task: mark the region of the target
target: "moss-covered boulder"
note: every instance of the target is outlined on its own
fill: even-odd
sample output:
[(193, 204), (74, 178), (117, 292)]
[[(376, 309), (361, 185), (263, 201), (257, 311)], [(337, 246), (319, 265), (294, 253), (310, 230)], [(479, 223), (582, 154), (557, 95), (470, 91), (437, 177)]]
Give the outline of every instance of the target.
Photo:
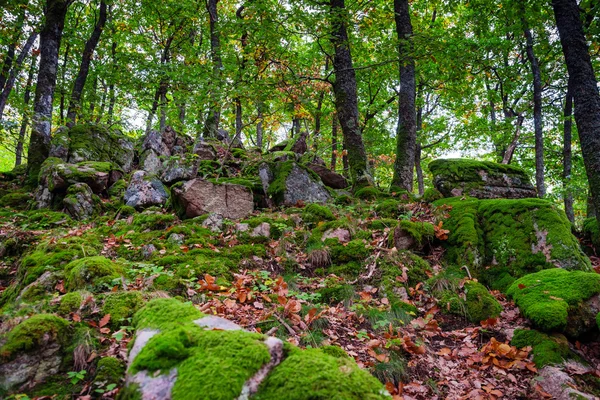
[(90, 218), (101, 209), (101, 201), (93, 192), (91, 188), (86, 183), (78, 183), (69, 187), (66, 197), (63, 199), (63, 203), (67, 212), (73, 219), (80, 220), (85, 220)]
[(535, 330), (523, 329), (516, 329), (510, 344), (518, 348), (531, 346), (533, 350), (533, 359), (537, 368), (541, 368), (547, 365), (561, 364), (570, 355), (569, 344), (567, 338), (561, 334), (548, 335)]
[(600, 310), (600, 274), (578, 271), (568, 271), (558, 268), (554, 268), (527, 275), (515, 281), (510, 287), (507, 292), (519, 307), (524, 316), (528, 318), (536, 328), (544, 332), (560, 332), (570, 337), (576, 338), (598, 330), (596, 318)]
[(450, 313), (466, 317), (472, 322), (477, 323), (484, 321), (490, 318), (497, 318), (503, 309), (499, 302), (490, 294), (486, 287), (477, 282), (471, 281), (467, 281), (462, 288), (458, 288), (454, 291), (450, 290), (443, 291), (438, 302), (442, 305), (442, 309), (446, 310)]
[(47, 378), (56, 374), (60, 369), (62, 358), (62, 350), (69, 340), (68, 321), (51, 314), (39, 314), (26, 319), (14, 328), (6, 335), (4, 343), (0, 349), (0, 393), (16, 390), (25, 385), (31, 387)]
[(331, 196), (328, 190), (326, 189), (318, 175), (302, 166), (294, 161), (284, 161), (269, 165), (265, 164), (261, 165), (262, 170), (260, 176), (263, 184), (269, 197), (275, 204), (292, 206), (301, 203), (324, 203), (330, 200)]
[(383, 399), (384, 390), (382, 385), (348, 358), (339, 358), (318, 350), (302, 351), (289, 345), (285, 345), (278, 339), (244, 331), (239, 326), (218, 317), (204, 316), (193, 305), (172, 299), (157, 299), (151, 301), (135, 315), (133, 322), (136, 329), (135, 342), (130, 352), (126, 386), (120, 393), (120, 399), (152, 398), (157, 399), (206, 399), (229, 400), (244, 398), (336, 399)]
[(528, 177), (521, 168), (511, 165), (499, 164), (491, 162), (462, 159), (439, 159), (428, 164), (434, 178), (433, 182), (436, 188), (446, 197), (453, 197), (466, 195), (482, 199), (507, 198), (514, 199), (536, 197), (536, 190), (531, 184)]
[(94, 124), (83, 124), (69, 128), (60, 128), (54, 135), (51, 143), (50, 156), (60, 158), (64, 162), (73, 164), (85, 161), (108, 162), (114, 163), (121, 169), (126, 172), (130, 171), (133, 163), (134, 155), (134, 146), (132, 140), (116, 129)]
[(111, 314), (110, 322), (111, 326), (116, 329), (119, 329), (121, 325), (130, 325), (127, 320), (132, 317), (137, 310), (143, 306), (144, 300), (140, 291), (128, 291), (126, 292), (118, 292), (109, 294), (105, 297), (102, 312), (104, 315)]
[(22, 210), (29, 208), (29, 203), (32, 198), (31, 194), (27, 193), (17, 192), (13, 192), (7, 194), (0, 197), (0, 207), (9, 207)]
[(164, 206), (168, 201), (170, 197), (169, 191), (167, 189), (157, 177), (144, 171), (135, 171), (124, 194), (124, 201), (126, 205), (137, 209), (141, 209), (156, 206)]
[(505, 290), (517, 278), (542, 269), (558, 267), (570, 270), (591, 270), (591, 263), (582, 251), (578, 240), (571, 232), (571, 226), (563, 211), (551, 202), (539, 199), (497, 199), (479, 200), (471, 198), (451, 198), (437, 201), (433, 203), (444, 213), (448, 213), (449, 218), (444, 218), (444, 228), (450, 231), (445, 245), (447, 249), (446, 257), (450, 263), (461, 266), (465, 265), (480, 279), (495, 289)]
[(433, 239), (435, 233), (433, 224), (426, 222), (414, 222), (406, 220), (401, 220), (394, 230), (393, 239), (394, 246), (399, 250), (421, 250), (425, 244)]
[(71, 291), (88, 288), (93, 289), (111, 288), (113, 281), (121, 276), (121, 267), (112, 261), (102, 256), (95, 256), (91, 257), (86, 257), (73, 261), (66, 265), (64, 269), (66, 278), (65, 281), (65, 286), (67, 290)]
[(174, 156), (183, 156), (191, 149), (192, 139), (175, 131), (172, 127), (168, 126), (162, 131), (151, 131), (142, 138), (141, 142), (139, 167), (150, 174), (159, 176), (164, 171), (165, 161)]
[(600, 227), (596, 218), (587, 218), (583, 224), (583, 232), (587, 238), (587, 239), (591, 241), (594, 246), (598, 249), (600, 249)]

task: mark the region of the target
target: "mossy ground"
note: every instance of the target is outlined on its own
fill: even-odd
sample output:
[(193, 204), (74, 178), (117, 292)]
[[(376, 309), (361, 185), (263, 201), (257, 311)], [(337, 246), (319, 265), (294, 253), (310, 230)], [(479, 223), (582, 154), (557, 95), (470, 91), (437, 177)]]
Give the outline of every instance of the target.
[(557, 334), (551, 336), (534, 330), (516, 329), (510, 344), (518, 348), (523, 348), (529, 346), (533, 347), (533, 359), (537, 368), (541, 368), (547, 365), (554, 365), (563, 363), (570, 354), (569, 344), (567, 340), (563, 335)]

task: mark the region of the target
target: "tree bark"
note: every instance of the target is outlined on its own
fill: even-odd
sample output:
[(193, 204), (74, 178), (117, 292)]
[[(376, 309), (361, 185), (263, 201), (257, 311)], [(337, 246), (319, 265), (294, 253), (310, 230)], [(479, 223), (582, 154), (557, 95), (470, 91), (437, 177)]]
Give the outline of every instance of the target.
[(397, 144), (396, 149), (396, 159), (394, 167), (394, 175), (392, 181), (392, 186), (398, 186), (410, 192), (413, 190), (413, 176), (416, 147), (416, 121), (415, 100), (416, 96), (415, 65), (411, 53), (412, 49), (411, 40), (413, 33), (408, 0), (394, 0), (394, 7), (396, 30), (399, 42), (398, 46), (399, 58), (399, 75), (400, 83), (398, 117), (398, 123), (396, 133)]
[(78, 110), (81, 110), (81, 98), (89, 72), (90, 67), (93, 55), (98, 44), (107, 19), (107, 5), (105, 0), (100, 0), (98, 19), (90, 37), (85, 44), (80, 65), (79, 70), (72, 89), (70, 102), (67, 114), (67, 125), (71, 126), (75, 124)]
[(569, 82), (565, 102), (564, 110), (563, 143), (563, 180), (564, 202), (565, 212), (570, 222), (574, 223), (575, 221), (573, 205), (573, 195), (570, 188), (572, 165), (572, 106), (573, 108), (572, 99), (571, 83)]
[(113, 121), (114, 117), (114, 108), (116, 101), (115, 83), (116, 65), (116, 58), (117, 42), (113, 41), (111, 48), (112, 72), (110, 80), (109, 89), (109, 105), (107, 115), (108, 113), (108, 124), (111, 125)]
[(522, 4), (522, 19), (523, 29), (526, 40), (526, 52), (531, 67), (533, 78), (534, 118), (535, 145), (536, 185), (538, 193), (538, 197), (543, 198), (546, 194), (544, 170), (543, 126), (542, 111), (542, 86), (541, 73), (538, 60), (534, 53), (533, 44), (533, 37), (525, 16), (525, 8)]
[(33, 55), (32, 59), (24, 94), (24, 110), (18, 139), (15, 151), (15, 166), (21, 165), (22, 161), (23, 148), (26, 134), (27, 128), (29, 124), (29, 107), (31, 96), (31, 89), (33, 82), (34, 75), (37, 58)]
[(521, 131), (522, 126), (524, 122), (524, 117), (520, 112), (517, 116), (517, 120), (514, 134), (513, 139), (504, 152), (503, 158), (501, 164), (510, 164), (511, 162), (519, 142)]
[(359, 121), (356, 75), (353, 65), (346, 26), (346, 9), (344, 0), (330, 0), (330, 8), (332, 24), (332, 33), (331, 40), (334, 50), (333, 66), (335, 75), (333, 86), (337, 113), (343, 136), (344, 144), (347, 154), (351, 180), (355, 187), (365, 186), (373, 183), (368, 167), (367, 157), (362, 138)]
[(2, 67), (0, 70), (0, 90), (3, 90), (8, 79), (12, 66), (16, 50), (16, 46), (19, 41), (21, 36), (24, 23), (25, 16), (25, 12), (23, 10), (19, 15), (18, 19), (16, 23), (15, 31), (3, 62)]
[(257, 140), (256, 143), (257, 147), (262, 151), (263, 143), (263, 113), (264, 103), (260, 100), (257, 105), (257, 117), (258, 121), (256, 129)]
[[(552, 3), (565, 59), (572, 87), (575, 108), (574, 113), (580, 139), (580, 142), (594, 206), (596, 210), (600, 210), (600, 95), (598, 91), (597, 83), (591, 61), (587, 42), (585, 38), (579, 10), (576, 0), (553, 0)], [(598, 224), (600, 227), (600, 219), (597, 215)]]
[(210, 29), (210, 35), (211, 55), (213, 66), (213, 79), (210, 98), (210, 104), (204, 127), (203, 136), (209, 138), (216, 138), (218, 134), (221, 110), (220, 105), (220, 95), (221, 73), (223, 66), (221, 55), (220, 32), (219, 33), (218, 12), (217, 5), (220, 0), (206, 0), (206, 7), (209, 15)]
[(2, 120), (5, 107), (8, 101), (9, 96), (13, 88), (18, 74), (26, 56), (30, 53), (31, 48), (36, 40), (38, 33), (33, 31), (28, 38), (22, 50), (12, 68), (10, 72), (7, 80), (0, 96), (0, 120)]
[(332, 171), (335, 171), (337, 162), (338, 148), (338, 121), (337, 116), (334, 112), (332, 115), (332, 135), (331, 168)]
[(40, 59), (34, 106), (33, 122), (30, 143), (28, 151), (28, 171), (31, 178), (37, 177), (41, 165), (48, 156), (50, 146), (52, 117), (52, 106), (57, 74), (59, 52), (67, 9), (71, 3), (71, 0), (46, 0), (44, 12), (45, 22), (40, 34)]

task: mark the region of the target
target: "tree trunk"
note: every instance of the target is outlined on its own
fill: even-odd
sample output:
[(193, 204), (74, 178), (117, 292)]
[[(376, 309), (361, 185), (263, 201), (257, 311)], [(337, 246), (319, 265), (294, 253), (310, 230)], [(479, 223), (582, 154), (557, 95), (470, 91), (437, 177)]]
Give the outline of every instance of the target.
[(342, 132), (350, 170), (350, 177), (355, 187), (373, 184), (368, 168), (367, 156), (361, 134), (359, 120), (356, 78), (349, 45), (349, 40), (346, 27), (346, 12), (344, 0), (330, 0), (330, 6), (332, 25), (332, 34), (331, 39), (334, 49), (333, 65), (335, 76), (335, 80), (333, 85), (336, 109)]
[(44, 14), (45, 22), (40, 34), (40, 59), (34, 106), (33, 122), (30, 143), (28, 151), (28, 163), (29, 175), (33, 178), (37, 177), (41, 165), (48, 156), (50, 145), (52, 117), (52, 106), (58, 66), (58, 57), (66, 13), (72, 0), (46, 0)]
[(570, 222), (574, 223), (575, 221), (573, 205), (573, 195), (570, 187), (572, 166), (572, 103), (571, 83), (569, 82), (565, 101), (564, 112), (564, 122), (563, 131), (564, 135), (563, 140), (563, 193), (565, 212)]
[(331, 150), (332, 148), (331, 155), (331, 170), (335, 172), (337, 162), (338, 148), (338, 120), (337, 116), (334, 112), (332, 115), (332, 143)]
[(398, 186), (410, 192), (413, 190), (413, 175), (416, 147), (416, 123), (415, 100), (416, 95), (415, 72), (415, 65), (411, 53), (412, 49), (411, 40), (413, 33), (409, 9), (409, 0), (394, 0), (394, 8), (397, 37), (399, 41), (398, 48), (400, 61), (399, 66), (399, 75), (400, 83), (398, 117), (398, 123), (396, 133), (397, 146), (396, 151), (396, 159), (394, 167), (394, 175), (392, 181), (392, 186)]
[[(572, 87), (575, 108), (574, 113), (580, 139), (580, 142), (594, 206), (596, 210), (600, 210), (600, 97), (594, 72), (591, 62), (587, 42), (585, 38), (579, 10), (576, 0), (553, 0), (552, 3), (562, 46)], [(600, 219), (597, 215), (598, 224), (600, 227)]]
[(260, 100), (257, 105), (257, 117), (258, 121), (256, 129), (257, 140), (256, 143), (257, 147), (262, 151), (263, 143), (263, 111), (264, 103)]
[(220, 108), (221, 72), (223, 68), (221, 56), (220, 34), (219, 30), (217, 5), (220, 0), (207, 0), (206, 7), (209, 15), (210, 29), (210, 35), (211, 55), (213, 66), (213, 78), (210, 99), (210, 104), (204, 127), (203, 136), (209, 138), (216, 138), (218, 134), (220, 119)]
[(109, 91), (109, 96), (108, 119), (108, 124), (111, 125), (113, 121), (114, 117), (114, 108), (116, 100), (115, 86), (114, 79), (115, 81), (116, 65), (116, 58), (117, 42), (113, 41), (111, 48), (112, 72), (110, 80)]
[(82, 108), (80, 103), (83, 90), (87, 79), (92, 58), (99, 41), (107, 19), (107, 5), (105, 0), (100, 0), (99, 13), (98, 19), (90, 37), (85, 44), (83, 53), (78, 73), (73, 86), (71, 97), (67, 114), (67, 125), (70, 126), (74, 125), (76, 121), (77, 112)]
[(0, 91), (4, 89), (6, 83), (9, 77), (9, 74), (12, 68), (12, 64), (15, 56), (16, 46), (19, 41), (21, 36), (24, 23), (25, 16), (25, 12), (23, 10), (19, 15), (17, 22), (16, 21), (15, 31), (9, 46), (0, 71)]
[[(415, 169), (417, 177), (418, 192), (421, 197), (424, 193), (424, 181), (423, 172), (421, 164), (422, 151), (422, 147), (419, 141), (417, 141), (415, 151)], [(423, 121), (423, 106), (419, 106), (417, 110), (416, 119), (416, 135), (418, 136), (422, 129)], [(422, 99), (422, 86), (420, 86), (419, 95), (419, 99)]]
[(15, 159), (15, 166), (21, 165), (22, 161), (23, 148), (27, 129), (29, 122), (29, 105), (31, 97), (31, 89), (33, 82), (34, 75), (37, 58), (33, 55), (24, 94), (24, 110), (18, 140), (15, 151), (16, 158)]
[(29, 55), (31, 48), (37, 37), (37, 32), (32, 32), (28, 38), (11, 71), (0, 96), (0, 120), (2, 120), (4, 110), (8, 100), (8, 98), (13, 88), (18, 74), (20, 70), (22, 64), (26, 56)]
[(510, 164), (511, 162), (519, 142), (521, 131), (522, 126), (524, 122), (524, 117), (520, 112), (517, 116), (517, 120), (516, 124), (515, 133), (511, 142), (504, 152), (503, 158), (501, 164)]
[(535, 146), (536, 186), (540, 198), (544, 197), (546, 192), (544, 178), (544, 159), (543, 136), (542, 103), (542, 86), (541, 73), (538, 60), (534, 53), (533, 44), (533, 37), (525, 18), (525, 9), (522, 4), (522, 20), (524, 33), (526, 40), (526, 53), (531, 67), (533, 78), (534, 115)]

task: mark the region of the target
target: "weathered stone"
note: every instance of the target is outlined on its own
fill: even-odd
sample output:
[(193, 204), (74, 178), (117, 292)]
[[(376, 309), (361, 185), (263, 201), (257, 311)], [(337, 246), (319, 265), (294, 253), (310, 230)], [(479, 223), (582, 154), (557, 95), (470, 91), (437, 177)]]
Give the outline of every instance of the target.
[(86, 220), (93, 216), (97, 209), (97, 205), (91, 188), (86, 183), (78, 183), (68, 188), (67, 195), (64, 199), (63, 203), (67, 212), (73, 219), (80, 220)]
[(453, 197), (466, 195), (482, 199), (506, 198), (513, 199), (538, 197), (536, 191), (523, 170), (515, 166), (464, 159), (439, 159), (430, 163), (429, 168), (433, 175), (433, 182), (436, 188), (446, 197)]
[(26, 390), (31, 388), (44, 381), (48, 378), (58, 374), (62, 360), (60, 351), (62, 347), (57, 343), (51, 343), (38, 351), (30, 353), (23, 353), (11, 361), (0, 364), (0, 389), (8, 390), (15, 389)]
[(150, 259), (155, 252), (157, 251), (156, 247), (152, 244), (146, 244), (141, 247), (142, 252), (142, 255), (145, 260)]
[(250, 228), (248, 223), (237, 223), (235, 226), (235, 231), (238, 232), (245, 232), (249, 231)]
[(212, 145), (204, 141), (198, 141), (194, 148), (193, 153), (197, 155), (199, 161), (208, 160), (216, 160), (216, 153)]
[(105, 162), (110, 162), (115, 164), (121, 169), (126, 172), (130, 171), (132, 167), (134, 156), (134, 146), (131, 140), (116, 129), (109, 129), (100, 125), (88, 124), (77, 125), (69, 129), (65, 127), (59, 129), (53, 136), (49, 156), (62, 159), (64, 162), (73, 164), (86, 161)]
[(336, 238), (338, 239), (340, 243), (346, 243), (350, 241), (351, 239), (351, 234), (349, 230), (342, 228), (337, 228), (333, 229), (330, 229), (324, 232), (322, 237), (322, 241), (324, 241), (328, 239)]
[(167, 160), (163, 164), (162, 169), (163, 171), (160, 177), (161, 181), (168, 185), (171, 185), (177, 182), (184, 180), (189, 180), (193, 178), (195, 173), (196, 169), (192, 162), (188, 160), (184, 157), (178, 157)]
[(413, 236), (409, 232), (404, 229), (400, 227), (396, 227), (394, 231), (394, 245), (397, 250), (406, 250), (415, 249), (417, 246), (417, 242)]
[(547, 366), (538, 371), (538, 376), (532, 380), (532, 385), (535, 387), (539, 386), (543, 391), (551, 395), (554, 400), (570, 400), (575, 398), (580, 399), (587, 399), (591, 400), (596, 399), (596, 397), (579, 391), (575, 389), (576, 383), (568, 374), (557, 367), (551, 366)]
[(252, 232), (250, 234), (251, 237), (262, 237), (269, 238), (270, 236), (270, 224), (265, 222), (263, 222), (254, 228)]
[[(160, 175), (168, 164), (170, 157), (177, 155), (181, 156), (185, 154), (187, 148), (191, 146), (192, 142), (191, 138), (177, 133), (172, 127), (168, 126), (162, 132), (151, 130), (144, 138), (142, 142), (140, 154), (140, 168), (149, 173), (156, 175)], [(172, 170), (171, 174), (175, 173)]]
[(169, 195), (166, 189), (160, 181), (160, 180), (144, 171), (136, 171), (133, 175), (128, 187), (125, 193), (124, 198), (126, 205), (138, 208), (144, 208), (152, 206), (162, 206), (167, 202)]
[(177, 203), (182, 212), (186, 217), (191, 218), (208, 213), (214, 213), (222, 215), (224, 218), (235, 219), (244, 218), (253, 212), (254, 206), (252, 192), (246, 187), (241, 185), (227, 184), (214, 184), (208, 181), (198, 178), (173, 187), (172, 192)]
[(219, 214), (215, 213), (212, 213), (208, 215), (208, 217), (202, 222), (202, 226), (207, 228), (211, 230), (213, 232), (220, 232), (222, 231), (223, 223), (223, 216)]
[[(275, 165), (274, 179), (268, 189), (268, 193), (277, 205), (286, 205), (293, 206), (299, 203), (322, 203), (327, 202), (331, 198), (329, 193), (320, 180), (292, 161)], [(262, 173), (266, 176), (268, 174)]]
[(52, 193), (65, 191), (68, 187), (77, 183), (84, 183), (88, 185), (94, 193), (100, 193), (105, 191), (107, 187), (118, 180), (122, 176), (122, 172), (118, 171), (110, 162), (83, 162), (76, 164), (69, 164), (63, 163), (59, 158), (48, 158), (42, 165), (40, 170), (39, 179), (40, 186), (47, 188)]
[(182, 245), (184, 241), (185, 238), (183, 234), (171, 233), (173, 234), (169, 235), (168, 242), (177, 245)]
[(221, 317), (209, 315), (194, 321), (195, 324), (203, 328), (215, 330), (223, 330), (227, 331), (238, 330), (243, 330), (243, 328), (233, 322)]
[(349, 186), (348, 182), (345, 177), (331, 170), (324, 166), (319, 164), (314, 164), (312, 163), (308, 165), (308, 168), (317, 174), (321, 179), (325, 185), (334, 189), (343, 189)]

